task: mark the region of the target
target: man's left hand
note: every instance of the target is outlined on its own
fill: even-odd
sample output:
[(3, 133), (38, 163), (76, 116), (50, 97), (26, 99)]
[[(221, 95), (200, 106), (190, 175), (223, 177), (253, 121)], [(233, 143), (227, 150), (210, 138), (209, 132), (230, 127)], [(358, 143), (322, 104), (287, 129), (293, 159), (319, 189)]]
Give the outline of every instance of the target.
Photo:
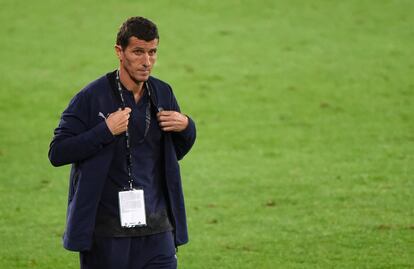
[(159, 125), (163, 131), (181, 132), (187, 128), (189, 122), (188, 117), (176, 111), (162, 111), (157, 113), (157, 117), (159, 124)]

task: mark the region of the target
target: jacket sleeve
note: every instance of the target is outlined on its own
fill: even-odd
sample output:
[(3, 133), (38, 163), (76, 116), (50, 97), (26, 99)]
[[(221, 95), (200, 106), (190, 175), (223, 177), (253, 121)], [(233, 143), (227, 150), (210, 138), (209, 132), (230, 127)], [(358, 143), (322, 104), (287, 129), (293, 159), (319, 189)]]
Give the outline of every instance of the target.
[[(186, 129), (180, 132), (173, 132), (171, 133), (173, 142), (175, 148), (177, 159), (180, 160), (189, 152), (195, 142), (196, 136), (196, 129), (194, 121), (187, 115), (189, 121)], [(172, 110), (174, 110), (180, 112), (180, 108), (174, 95), (175, 94), (171, 94), (171, 102)]]
[(94, 155), (101, 150), (104, 146), (112, 141), (114, 137), (107, 126), (106, 122), (102, 118), (102, 122), (91, 128), (88, 127), (89, 123), (90, 105), (84, 92), (80, 92), (72, 99), (68, 106), (62, 114), (59, 125), (54, 132), (54, 136), (50, 145), (48, 157), (53, 166), (60, 166), (80, 161)]

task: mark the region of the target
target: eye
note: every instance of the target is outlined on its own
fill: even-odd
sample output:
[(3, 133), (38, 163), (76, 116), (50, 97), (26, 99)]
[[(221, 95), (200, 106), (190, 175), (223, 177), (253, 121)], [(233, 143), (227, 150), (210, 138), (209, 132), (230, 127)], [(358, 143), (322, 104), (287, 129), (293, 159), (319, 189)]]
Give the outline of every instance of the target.
[(136, 55), (141, 55), (145, 52), (142, 50), (135, 50), (132, 52)]
[(154, 56), (156, 54), (157, 50), (153, 49), (155, 50), (150, 50), (149, 53), (150, 56)]

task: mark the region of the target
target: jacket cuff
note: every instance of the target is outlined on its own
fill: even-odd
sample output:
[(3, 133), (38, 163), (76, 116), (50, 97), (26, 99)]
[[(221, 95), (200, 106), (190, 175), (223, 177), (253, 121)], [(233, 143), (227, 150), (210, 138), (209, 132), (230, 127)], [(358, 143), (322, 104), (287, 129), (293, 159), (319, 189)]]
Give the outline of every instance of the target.
[(102, 144), (107, 144), (111, 142), (114, 138), (113, 134), (112, 134), (107, 125), (105, 121), (103, 121), (97, 125), (92, 129), (96, 136), (98, 141)]
[(185, 137), (186, 137), (193, 133), (194, 128), (195, 124), (193, 120), (187, 115), (185, 115), (188, 119), (188, 123), (187, 128), (180, 132), (180, 134)]

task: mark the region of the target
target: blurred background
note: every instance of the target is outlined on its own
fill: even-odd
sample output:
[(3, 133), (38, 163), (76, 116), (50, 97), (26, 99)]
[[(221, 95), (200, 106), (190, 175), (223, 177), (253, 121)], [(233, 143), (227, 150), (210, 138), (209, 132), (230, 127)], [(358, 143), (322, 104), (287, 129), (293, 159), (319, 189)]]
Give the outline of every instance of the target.
[(181, 163), (191, 243), (179, 249), (179, 268), (414, 268), (414, 180), (414, 76), (414, 26), (414, 2), (409, 0), (347, 0), (279, 1), (275, 0), (177, 1), (104, 1), (0, 0), (0, 84), (0, 268), (78, 268), (78, 254), (65, 251), (61, 244), (66, 212), (69, 166), (53, 168), (47, 158), (49, 144), (62, 112), (74, 94), (94, 79), (118, 67), (113, 47), (119, 25), (130, 16), (145, 16), (157, 23), (160, 33), (158, 60), (153, 75), (171, 84), (183, 111), (196, 121), (198, 130), (196, 145)]

